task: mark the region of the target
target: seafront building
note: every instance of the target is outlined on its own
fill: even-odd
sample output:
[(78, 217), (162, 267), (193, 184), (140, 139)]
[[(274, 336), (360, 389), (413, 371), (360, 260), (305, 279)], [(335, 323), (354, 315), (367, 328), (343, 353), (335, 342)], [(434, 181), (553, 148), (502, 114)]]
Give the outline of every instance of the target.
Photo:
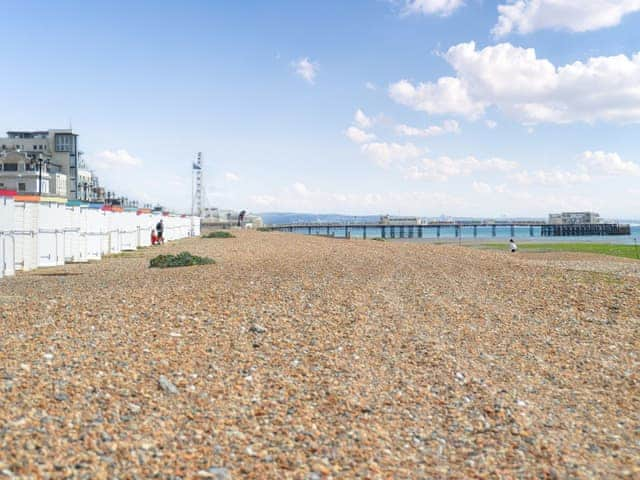
[[(4, 157), (12, 153), (20, 153), (24, 155), (24, 162), (3, 161), (3, 168), (0, 176), (12, 178), (13, 174), (3, 175), (9, 172), (15, 172), (16, 164), (23, 163), (29, 166), (23, 172), (35, 172), (39, 177), (43, 169), (51, 174), (52, 172), (66, 175), (66, 189), (64, 196), (72, 200), (81, 199), (79, 188), (79, 180), (78, 171), (81, 164), (79, 157), (81, 153), (78, 149), (78, 136), (70, 129), (51, 129), (39, 131), (8, 131), (6, 137), (0, 137), (0, 155)], [(31, 180), (19, 183), (25, 183), (25, 188), (32, 184)], [(26, 191), (41, 192), (36, 188), (30, 188)], [(30, 178), (30, 174), (23, 178)]]

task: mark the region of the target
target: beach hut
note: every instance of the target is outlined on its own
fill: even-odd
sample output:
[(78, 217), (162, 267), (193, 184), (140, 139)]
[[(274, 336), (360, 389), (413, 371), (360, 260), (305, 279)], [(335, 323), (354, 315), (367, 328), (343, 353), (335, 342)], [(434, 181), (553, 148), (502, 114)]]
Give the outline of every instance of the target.
[(138, 243), (138, 228), (136, 210), (127, 210), (117, 214), (119, 226), (120, 238), (121, 243), (120, 247), (122, 251), (132, 251), (137, 249)]
[(89, 205), (85, 212), (86, 222), (86, 231), (85, 235), (87, 248), (87, 260), (100, 260), (102, 256), (102, 240), (104, 236), (104, 215), (101, 210), (102, 204), (89, 204)]
[(65, 262), (77, 262), (82, 261), (81, 240), (81, 222), (82, 216), (81, 211), (80, 202), (73, 201), (67, 203), (65, 210), (64, 237), (64, 256)]
[(66, 199), (55, 197), (41, 197), (39, 205), (38, 240), (37, 238), (38, 250), (38, 267), (47, 267), (64, 265), (65, 259), (65, 241)]
[(153, 222), (153, 217), (150, 209), (139, 209), (137, 212), (137, 219), (138, 247), (146, 247), (151, 245), (151, 231), (155, 228), (155, 224)]
[(15, 239), (14, 235), (15, 227), (15, 212), (14, 199), (16, 192), (9, 190), (0, 190), (0, 277), (14, 275), (15, 271), (15, 262), (14, 257)]
[(192, 216), (190, 217), (191, 225), (191, 236), (198, 237), (201, 235), (201, 221), (200, 217), (196, 216)]
[(38, 240), (39, 218), (39, 209), (40, 197), (37, 195), (16, 195), (14, 198), (14, 213), (15, 223), (14, 238), (15, 242), (14, 247), (14, 261), (15, 269), (26, 271), (37, 268), (38, 264)]

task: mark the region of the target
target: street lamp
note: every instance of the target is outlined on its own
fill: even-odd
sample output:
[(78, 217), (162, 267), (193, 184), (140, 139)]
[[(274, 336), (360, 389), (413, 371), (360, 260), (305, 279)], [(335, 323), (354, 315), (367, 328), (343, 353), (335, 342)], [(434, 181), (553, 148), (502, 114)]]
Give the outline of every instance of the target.
[(42, 169), (43, 165), (49, 165), (50, 161), (49, 159), (44, 159), (42, 155), (43, 154), (39, 154), (36, 161), (38, 165), (38, 194), (42, 194)]

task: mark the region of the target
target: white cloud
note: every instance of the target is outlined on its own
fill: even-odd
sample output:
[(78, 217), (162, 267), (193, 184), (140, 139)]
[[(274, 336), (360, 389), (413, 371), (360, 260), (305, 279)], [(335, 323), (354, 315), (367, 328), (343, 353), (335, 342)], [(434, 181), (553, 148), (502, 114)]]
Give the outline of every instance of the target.
[(359, 109), (355, 112), (354, 117), (354, 121), (359, 127), (364, 128), (370, 128), (373, 124), (373, 120), (369, 117), (360, 109)]
[(407, 80), (402, 80), (390, 85), (389, 90), (390, 97), (398, 103), (419, 111), (424, 111), (430, 114), (456, 114), (471, 118), (475, 118), (484, 112), (485, 104), (473, 100), (470, 96), (466, 85), (457, 78), (449, 77), (442, 77), (435, 83), (421, 83), (415, 86)]
[(249, 195), (249, 201), (255, 205), (262, 207), (270, 207), (277, 203), (277, 198), (271, 195)]
[(111, 169), (134, 168), (142, 165), (142, 161), (138, 158), (130, 154), (127, 150), (121, 149), (115, 150), (105, 150), (92, 157), (89, 162), (91, 166), (100, 169)]
[(464, 5), (464, 0), (406, 0), (405, 4), (404, 13), (407, 14), (440, 15), (445, 16), (449, 15)]
[(585, 151), (579, 157), (578, 162), (580, 166), (589, 172), (594, 175), (613, 176), (640, 176), (640, 164), (624, 160), (616, 153), (610, 153), (602, 151)]
[(561, 186), (566, 186), (576, 184), (591, 182), (591, 176), (585, 172), (573, 172), (556, 169), (554, 170), (537, 170), (532, 172), (524, 171), (513, 174), (511, 178), (519, 184), (524, 185)]
[(412, 127), (402, 124), (396, 126), (396, 132), (401, 135), (408, 136), (426, 137), (437, 136), (449, 133), (460, 133), (459, 123), (455, 120), (445, 120), (441, 126), (435, 125), (423, 129)]
[(381, 142), (374, 142), (365, 144), (361, 146), (361, 151), (371, 158), (377, 164), (382, 167), (387, 167), (394, 162), (417, 158), (426, 151), (417, 147), (411, 143), (402, 144)]
[(498, 37), (514, 32), (525, 34), (543, 29), (566, 30), (573, 32), (583, 32), (618, 25), (624, 15), (640, 10), (640, 0), (507, 0), (507, 3), (498, 6), (499, 15), (498, 22), (491, 32)]
[(319, 65), (317, 62), (313, 62), (307, 57), (306, 57), (293, 62), (292, 65), (295, 69), (295, 73), (306, 81), (310, 84), (314, 84), (317, 73), (319, 69)]
[(363, 143), (370, 142), (376, 138), (374, 134), (366, 132), (357, 127), (351, 126), (346, 130), (345, 134), (349, 139), (355, 143)]
[(460, 197), (440, 192), (413, 192), (357, 193), (331, 192), (307, 188), (299, 189), (300, 183), (283, 188), (280, 192), (273, 194), (255, 195), (249, 198), (250, 208), (258, 210), (265, 208), (282, 211), (305, 211), (323, 213), (348, 212), (356, 212), (362, 214), (376, 214), (385, 213), (411, 215), (424, 215), (430, 211), (433, 213), (457, 209), (461, 211), (469, 205)]
[(608, 121), (623, 123), (640, 122), (640, 52), (630, 57), (624, 55), (590, 58), (584, 62), (576, 62), (562, 66), (554, 66), (549, 60), (537, 58), (535, 50), (521, 48), (505, 43), (477, 50), (474, 41), (451, 47), (444, 56), (457, 73), (457, 77), (442, 77), (434, 83), (420, 84), (417, 88), (404, 79), (390, 87), (390, 95), (396, 102), (430, 113), (441, 113), (457, 114), (473, 118), (481, 114), (488, 105), (495, 105), (506, 113), (528, 124), (547, 122), (556, 123)]
[(231, 172), (226, 172), (224, 176), (226, 181), (232, 182), (236, 182), (240, 180), (239, 176)]
[(445, 156), (442, 156), (436, 159), (424, 158), (417, 165), (413, 165), (406, 169), (406, 174), (407, 178), (415, 180), (440, 181), (447, 181), (450, 177), (463, 176), (468, 176), (475, 172), (509, 172), (517, 168), (518, 163), (498, 158), (492, 158), (484, 160), (480, 160), (473, 156), (456, 159)]
[(299, 182), (295, 182), (292, 187), (294, 191), (295, 192), (299, 195), (305, 196), (309, 194), (310, 193), (306, 186), (303, 183)]
[(478, 193), (484, 194), (488, 194), (493, 192), (493, 188), (488, 184), (483, 182), (474, 181), (472, 185), (473, 189)]
[(489, 129), (493, 129), (497, 127), (497, 122), (489, 119), (485, 121), (485, 124)]
[(374, 91), (377, 89), (376, 85), (371, 82), (367, 81), (365, 84), (365, 88), (369, 90)]

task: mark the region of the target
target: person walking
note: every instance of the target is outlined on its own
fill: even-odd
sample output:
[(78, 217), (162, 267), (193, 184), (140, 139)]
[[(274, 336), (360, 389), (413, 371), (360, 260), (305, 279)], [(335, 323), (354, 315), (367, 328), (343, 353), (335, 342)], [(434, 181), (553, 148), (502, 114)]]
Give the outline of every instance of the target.
[(163, 230), (164, 230), (163, 220), (162, 219), (157, 223), (156, 228), (157, 236), (157, 240), (159, 244), (163, 244), (164, 242)]
[(509, 242), (509, 246), (511, 253), (515, 253), (516, 252), (518, 247), (517, 246), (513, 239), (510, 239)]

